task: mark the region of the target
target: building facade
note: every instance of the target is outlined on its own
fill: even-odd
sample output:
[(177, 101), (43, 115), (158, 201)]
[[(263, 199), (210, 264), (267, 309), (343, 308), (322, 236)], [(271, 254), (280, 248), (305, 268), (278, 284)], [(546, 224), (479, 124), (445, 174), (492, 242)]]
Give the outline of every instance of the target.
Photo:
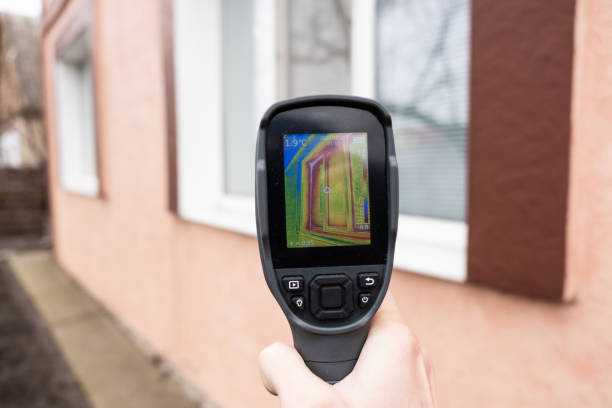
[(612, 90), (612, 9), (603, 0), (523, 1), (466, 0), (418, 2), (383, 0), (302, 2), (295, 0), (158, 0), (154, 1), (46, 0), (42, 22), (42, 55), (52, 233), (55, 255), (67, 271), (127, 326), (157, 350), (214, 401), (223, 406), (268, 406), (273, 400), (259, 383), (257, 352), (275, 340), (290, 342), (289, 326), (263, 281), (256, 240), (252, 191), (254, 147), (258, 119), (266, 106), (282, 98), (315, 93), (350, 93), (380, 99), (392, 112), (400, 170), (400, 218), (395, 269), (390, 290), (407, 320), (434, 359), (440, 406), (605, 406), (611, 403), (612, 338), (610, 334), (612, 272)]

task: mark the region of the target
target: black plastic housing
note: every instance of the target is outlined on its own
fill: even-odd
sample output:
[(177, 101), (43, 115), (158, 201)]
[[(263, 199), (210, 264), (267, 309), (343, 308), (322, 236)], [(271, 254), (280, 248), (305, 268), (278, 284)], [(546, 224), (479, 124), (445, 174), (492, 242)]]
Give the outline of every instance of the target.
[[(346, 96), (323, 95), (290, 99), (271, 106), (262, 118), (257, 141), (255, 187), (257, 226), (260, 254), (266, 282), (288, 319), (294, 336), (294, 344), (314, 373), (333, 383), (351, 371), (367, 335), (368, 324), (382, 302), (390, 281), (398, 221), (398, 175), (390, 113), (380, 104), (365, 98)], [(371, 209), (371, 245), (363, 246), (288, 249), (286, 245), (282, 153), (282, 134), (301, 133), (362, 132), (368, 132), (368, 156)], [(358, 274), (364, 272), (377, 272), (381, 280), (372, 293), (373, 302), (365, 309), (356, 308), (347, 319), (318, 320), (310, 313), (297, 311), (291, 304), (291, 295), (281, 287), (281, 278), (294, 275), (304, 276), (307, 282), (317, 276), (329, 274), (342, 274), (356, 282)], [(354, 302), (361, 289), (355, 287)], [(306, 303), (311, 299), (305, 291)]]

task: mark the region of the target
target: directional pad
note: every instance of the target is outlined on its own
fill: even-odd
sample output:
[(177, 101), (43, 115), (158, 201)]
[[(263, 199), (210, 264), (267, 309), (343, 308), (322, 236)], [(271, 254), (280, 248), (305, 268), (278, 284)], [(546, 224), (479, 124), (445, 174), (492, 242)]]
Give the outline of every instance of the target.
[(343, 274), (335, 274), (333, 275), (319, 275), (314, 277), (310, 283), (310, 305), (311, 311), (316, 318), (324, 320), (329, 319), (339, 319), (347, 317), (353, 312), (353, 284), (350, 278)]

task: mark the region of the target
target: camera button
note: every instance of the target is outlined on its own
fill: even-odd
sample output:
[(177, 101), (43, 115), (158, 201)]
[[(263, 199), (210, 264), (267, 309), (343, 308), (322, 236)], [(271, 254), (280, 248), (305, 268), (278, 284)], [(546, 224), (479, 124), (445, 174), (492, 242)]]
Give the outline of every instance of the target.
[(303, 311), (305, 307), (305, 300), (303, 296), (293, 296), (291, 299), (291, 301), (295, 309), (299, 311)]
[(286, 277), (282, 278), (283, 286), (283, 287), (286, 291), (293, 292), (299, 292), (303, 290), (304, 282), (304, 281), (303, 277), (299, 276), (292, 276), (290, 277)]
[(371, 305), (372, 301), (372, 294), (370, 293), (365, 293), (365, 292), (359, 294), (358, 303), (360, 308), (365, 308)]
[(343, 295), (343, 287), (339, 285), (329, 285), (321, 287), (320, 292), (320, 304), (323, 309), (336, 309), (342, 307), (344, 302)]
[(376, 273), (360, 273), (358, 276), (358, 280), (360, 288), (368, 289), (375, 288), (378, 284), (378, 274)]
[(315, 318), (322, 320), (335, 319), (341, 319), (349, 317), (353, 311), (353, 282), (349, 277), (343, 274), (325, 274), (315, 276), (310, 283), (310, 309)]

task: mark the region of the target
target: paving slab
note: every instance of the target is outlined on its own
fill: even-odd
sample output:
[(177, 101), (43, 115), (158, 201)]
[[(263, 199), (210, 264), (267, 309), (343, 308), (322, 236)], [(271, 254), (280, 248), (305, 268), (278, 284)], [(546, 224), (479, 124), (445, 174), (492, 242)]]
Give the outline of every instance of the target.
[(92, 298), (62, 270), (48, 250), (8, 253), (8, 259), (13, 271), (43, 317), (70, 367), (80, 382), (93, 408), (143, 408), (188, 408), (210, 406), (192, 393), (188, 393), (184, 382), (164, 365), (158, 364), (142, 350), (106, 310)]

